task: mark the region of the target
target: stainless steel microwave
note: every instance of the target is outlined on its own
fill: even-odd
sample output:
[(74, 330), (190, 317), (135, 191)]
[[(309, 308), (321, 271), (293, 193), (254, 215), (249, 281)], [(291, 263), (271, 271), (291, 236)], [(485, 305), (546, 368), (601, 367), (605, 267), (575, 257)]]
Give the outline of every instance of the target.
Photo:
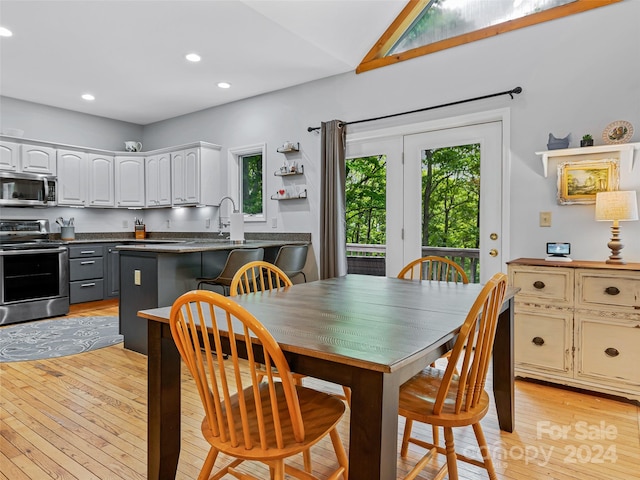
[(37, 174), (6, 172), (0, 172), (0, 206), (13, 206), (17, 207), (26, 206), (38, 206), (45, 207), (57, 205), (56, 194), (57, 196), (57, 178), (50, 176)]

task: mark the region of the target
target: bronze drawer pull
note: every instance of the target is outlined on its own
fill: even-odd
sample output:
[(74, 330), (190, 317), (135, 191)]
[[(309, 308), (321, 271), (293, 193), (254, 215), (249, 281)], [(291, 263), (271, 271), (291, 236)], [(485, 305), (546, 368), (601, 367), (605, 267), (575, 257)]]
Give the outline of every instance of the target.
[(535, 281), (533, 284), (534, 288), (539, 289), (543, 289), (545, 287), (545, 283), (541, 281)]
[(545, 343), (543, 338), (539, 337), (535, 337), (532, 339), (532, 343), (533, 343), (537, 346), (541, 346)]
[(617, 295), (621, 292), (620, 291), (617, 287), (608, 287), (605, 289), (605, 293), (611, 295)]
[(605, 350), (605, 354), (610, 357), (615, 357), (619, 355), (619, 351), (617, 349), (613, 348), (610, 347)]

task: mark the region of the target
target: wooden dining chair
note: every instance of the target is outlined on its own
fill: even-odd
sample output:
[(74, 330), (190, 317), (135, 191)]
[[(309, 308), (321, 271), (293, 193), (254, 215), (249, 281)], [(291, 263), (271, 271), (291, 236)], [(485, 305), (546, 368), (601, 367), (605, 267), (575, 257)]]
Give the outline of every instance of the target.
[[(414, 280), (421, 280), (442, 281), (467, 284), (469, 283), (468, 277), (460, 265), (444, 257), (436, 256), (426, 256), (414, 260), (408, 263), (400, 272), (397, 277), (401, 279)], [(439, 432), (437, 426), (433, 426), (432, 429), (434, 444), (439, 445)], [(447, 359), (450, 357), (451, 352), (447, 352), (440, 358)], [(436, 367), (435, 361), (430, 367)]]
[(469, 283), (468, 277), (461, 266), (451, 260), (444, 257), (436, 256), (426, 256), (414, 260), (407, 264), (400, 272), (397, 276), (399, 278), (413, 280), (424, 280), (447, 281), (466, 284)]
[[(272, 290), (276, 290), (293, 285), (292, 281), (283, 271), (273, 264), (263, 261), (257, 261), (246, 264), (236, 272), (232, 280), (230, 288), (230, 296), (235, 296), (239, 294)], [(351, 391), (348, 387), (343, 387), (344, 396), (338, 396), (349, 404)], [(294, 383), (302, 386), (302, 379), (306, 376), (297, 373), (293, 373)], [(258, 372), (259, 378), (265, 375), (266, 371), (262, 367)], [(272, 374), (279, 375), (275, 370)]]
[[(447, 460), (435, 478), (440, 479), (448, 473), (450, 480), (458, 480), (457, 459), (485, 468), (491, 480), (498, 480), (480, 422), (489, 409), (489, 397), (485, 389), (485, 382), (492, 352), (499, 313), (505, 297), (507, 278), (505, 274), (499, 272), (489, 280), (477, 297), (460, 329), (446, 371), (428, 367), (400, 387), (399, 414), (406, 419), (400, 455), (406, 458), (410, 442), (428, 449), (428, 451), (404, 479), (414, 479), (436, 453), (446, 454)], [(473, 426), (473, 428), (483, 461), (463, 455), (455, 450), (453, 427)], [(413, 421), (444, 427), (445, 448), (411, 436)], [(458, 363), (459, 374), (454, 372)]]
[[(211, 447), (198, 478), (216, 480), (229, 474), (241, 480), (260, 479), (236, 468), (244, 461), (261, 462), (269, 467), (272, 480), (284, 480), (285, 473), (304, 480), (317, 479), (311, 472), (309, 448), (329, 434), (337, 459), (337, 466), (329, 478), (335, 480), (341, 478), (348, 479), (348, 458), (336, 428), (345, 411), (345, 404), (331, 395), (302, 386), (295, 385), (286, 359), (279, 345), (273, 337), (255, 317), (232, 299), (210, 291), (199, 290), (185, 293), (174, 302), (170, 315), (170, 329), (179, 353), (194, 378), (205, 412), (201, 427), (202, 434)], [(304, 470), (285, 464), (284, 460), (299, 453), (304, 455)], [(234, 458), (210, 476), (220, 452)], [(266, 381), (259, 381), (257, 373), (258, 361), (267, 365)], [(271, 366), (279, 371), (279, 382), (271, 373)], [(231, 361), (223, 361), (222, 346)], [(246, 351), (247, 361), (240, 359), (241, 351)]]

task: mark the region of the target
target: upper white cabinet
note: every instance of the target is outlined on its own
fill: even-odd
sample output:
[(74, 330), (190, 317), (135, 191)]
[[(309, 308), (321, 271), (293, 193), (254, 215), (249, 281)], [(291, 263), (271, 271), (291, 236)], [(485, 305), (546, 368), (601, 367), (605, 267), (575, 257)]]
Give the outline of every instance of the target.
[(190, 205), (218, 205), (221, 198), (222, 187), (220, 171), (220, 148), (216, 145), (204, 145), (200, 147), (174, 151), (171, 155), (172, 185), (172, 201), (173, 205), (185, 206)]
[(114, 165), (115, 161), (114, 156), (95, 154), (88, 154), (88, 183), (89, 187), (88, 198), (88, 206), (93, 207), (111, 207), (115, 206), (115, 169)]
[(22, 172), (52, 175), (56, 175), (56, 148), (24, 144), (21, 147), (21, 153), (20, 157), (21, 161), (21, 168)]
[(145, 158), (140, 156), (116, 156), (115, 163), (115, 191), (116, 207), (145, 207)]
[(150, 156), (145, 159), (145, 203), (147, 207), (164, 207), (171, 206), (172, 197), (171, 196), (171, 156), (169, 152)]
[(0, 170), (7, 171), (31, 173), (50, 175), (56, 175), (56, 150), (54, 147), (26, 144), (22, 144), (15, 142), (2, 141), (0, 144)]
[(19, 159), (20, 145), (16, 143), (2, 141), (4, 142), (0, 142), (0, 170), (5, 171), (11, 171), (15, 172), (18, 171)]
[(58, 194), (57, 203), (61, 206), (87, 206), (87, 174), (88, 170), (87, 157), (87, 153), (75, 151), (58, 149), (57, 153), (58, 173)]
[(57, 176), (58, 181), (57, 204), (63, 206), (107, 208), (117, 207), (130, 208), (218, 205), (221, 198), (222, 186), (220, 156), (221, 146), (204, 142), (195, 142), (181, 146), (164, 148), (144, 153), (123, 153), (69, 145), (55, 144), (6, 136), (1, 136), (0, 141), (0, 171), (27, 172)]

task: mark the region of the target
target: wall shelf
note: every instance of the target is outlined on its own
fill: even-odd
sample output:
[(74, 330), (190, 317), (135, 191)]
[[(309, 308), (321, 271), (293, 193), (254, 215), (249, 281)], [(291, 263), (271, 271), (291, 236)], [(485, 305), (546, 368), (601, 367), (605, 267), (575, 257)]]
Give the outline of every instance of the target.
[(298, 193), (294, 195), (291, 195), (286, 193), (282, 195), (278, 194), (270, 196), (272, 200), (276, 200), (280, 201), (285, 200), (291, 200), (302, 199), (307, 198), (307, 191), (306, 187), (303, 191)]
[(300, 146), (299, 142), (295, 142), (297, 143), (292, 143), (288, 145), (284, 145), (278, 148), (277, 147), (277, 152), (280, 153), (286, 153), (299, 152)]
[(541, 160), (543, 167), (544, 177), (548, 177), (548, 160), (556, 157), (579, 156), (598, 154), (617, 153), (621, 163), (621, 169), (625, 163), (629, 172), (633, 170), (634, 156), (634, 151), (640, 149), (640, 143), (629, 143), (625, 144), (620, 144), (604, 145), (589, 147), (571, 148), (536, 152), (537, 155), (541, 155)]
[(275, 177), (276, 176), (280, 176), (285, 177), (283, 176), (303, 175), (304, 173), (304, 167), (305, 166), (301, 165), (298, 167), (296, 167), (296, 171), (285, 171), (279, 170), (274, 172)]

